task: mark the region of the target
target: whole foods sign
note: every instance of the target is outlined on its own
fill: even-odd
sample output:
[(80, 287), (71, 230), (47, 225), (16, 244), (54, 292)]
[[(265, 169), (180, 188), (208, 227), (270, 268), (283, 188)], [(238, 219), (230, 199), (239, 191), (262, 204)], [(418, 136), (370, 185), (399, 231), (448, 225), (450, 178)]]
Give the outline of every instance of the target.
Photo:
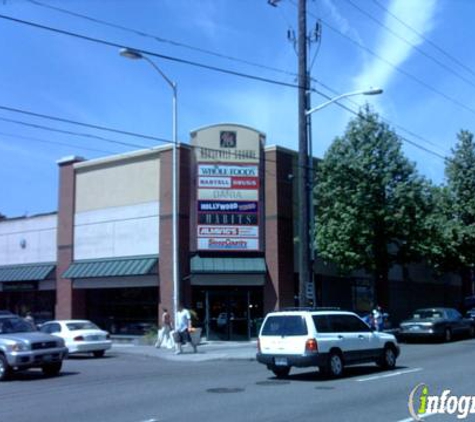
[(243, 126), (233, 125), (217, 125), (192, 132), (192, 144), (194, 148), (195, 160), (196, 193), (195, 230), (192, 235), (196, 240), (197, 251), (221, 251), (225, 252), (248, 251), (262, 251), (261, 213), (264, 207), (260, 206), (261, 190), (261, 160), (264, 137), (260, 132)]

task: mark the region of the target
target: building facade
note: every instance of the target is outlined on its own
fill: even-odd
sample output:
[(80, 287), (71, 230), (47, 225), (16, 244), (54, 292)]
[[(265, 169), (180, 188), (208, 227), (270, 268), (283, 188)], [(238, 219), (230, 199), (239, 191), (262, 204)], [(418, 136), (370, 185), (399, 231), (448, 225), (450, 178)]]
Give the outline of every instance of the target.
[[(69, 156), (59, 161), (58, 211), (52, 214), (0, 220), (0, 307), (21, 314), (31, 310), (40, 319), (88, 318), (115, 334), (141, 334), (156, 325), (163, 309), (172, 310), (174, 301), (173, 264), (173, 150), (170, 144), (161, 147), (92, 160)], [(265, 144), (265, 135), (254, 128), (233, 124), (219, 124), (192, 131), (190, 143), (177, 146), (178, 184), (177, 230), (178, 234), (178, 296), (185, 305), (194, 310), (209, 339), (242, 340), (255, 336), (265, 312), (296, 305), (298, 281), (295, 239), (297, 232), (297, 152)], [(434, 279), (425, 266), (394, 268), (391, 273), (391, 313), (400, 318), (419, 305), (454, 304), (459, 296), (460, 284), (451, 278)], [(339, 306), (361, 312), (370, 311), (374, 291), (370, 276), (357, 273), (345, 278), (339, 276), (337, 269), (316, 259), (314, 279), (319, 302), (327, 306)]]

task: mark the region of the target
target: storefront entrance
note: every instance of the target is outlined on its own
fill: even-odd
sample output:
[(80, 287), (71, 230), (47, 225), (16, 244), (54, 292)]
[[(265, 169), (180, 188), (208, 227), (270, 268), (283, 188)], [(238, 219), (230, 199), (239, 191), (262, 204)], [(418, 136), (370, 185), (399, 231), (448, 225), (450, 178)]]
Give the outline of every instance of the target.
[(262, 318), (262, 288), (224, 288), (202, 289), (194, 289), (194, 308), (197, 310), (199, 318), (203, 323), (204, 335), (210, 340), (235, 341), (246, 341), (256, 336), (258, 325)]

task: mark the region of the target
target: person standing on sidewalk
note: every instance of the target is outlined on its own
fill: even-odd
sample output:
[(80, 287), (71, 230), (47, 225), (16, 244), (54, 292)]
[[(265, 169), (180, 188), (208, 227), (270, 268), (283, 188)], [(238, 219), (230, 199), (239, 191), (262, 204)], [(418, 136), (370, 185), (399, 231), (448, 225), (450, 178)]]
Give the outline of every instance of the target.
[(167, 348), (172, 348), (172, 344), (173, 344), (171, 336), (171, 332), (172, 328), (171, 323), (171, 317), (166, 308), (165, 307), (162, 316), (162, 326), (158, 333), (157, 341), (155, 344), (155, 348), (160, 348), (163, 342)]
[[(192, 326), (191, 316), (189, 311), (180, 303), (178, 306), (177, 319), (175, 326), (175, 354), (181, 354), (183, 345), (189, 342), (193, 345), (191, 342), (190, 333)], [(195, 345), (193, 347), (196, 352)]]

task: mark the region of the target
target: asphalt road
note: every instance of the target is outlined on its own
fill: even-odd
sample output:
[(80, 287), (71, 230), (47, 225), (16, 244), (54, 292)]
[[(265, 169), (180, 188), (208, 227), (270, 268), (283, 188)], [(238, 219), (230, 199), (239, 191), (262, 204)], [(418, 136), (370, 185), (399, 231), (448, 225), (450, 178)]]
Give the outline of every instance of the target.
[[(239, 422), (252, 421), (386, 421), (394, 422), (409, 421), (408, 400), (411, 391), (418, 383), (425, 383), (433, 395), (450, 388), (452, 394), (475, 395), (475, 339), (443, 344), (403, 344), (397, 369), (393, 371), (382, 371), (372, 364), (348, 368), (344, 378), (336, 380), (325, 380), (312, 370), (293, 370), (287, 380), (278, 380), (263, 366), (253, 361), (175, 362), (141, 356), (131, 356), (112, 351), (105, 359), (71, 358), (65, 362), (61, 376), (53, 378), (44, 378), (38, 370), (18, 374), (11, 380), (0, 384), (0, 421), (17, 422), (76, 422), (233, 421)], [(458, 420), (455, 415), (437, 415), (426, 418), (431, 422), (446, 420)], [(475, 418), (472, 414), (467, 420)]]

